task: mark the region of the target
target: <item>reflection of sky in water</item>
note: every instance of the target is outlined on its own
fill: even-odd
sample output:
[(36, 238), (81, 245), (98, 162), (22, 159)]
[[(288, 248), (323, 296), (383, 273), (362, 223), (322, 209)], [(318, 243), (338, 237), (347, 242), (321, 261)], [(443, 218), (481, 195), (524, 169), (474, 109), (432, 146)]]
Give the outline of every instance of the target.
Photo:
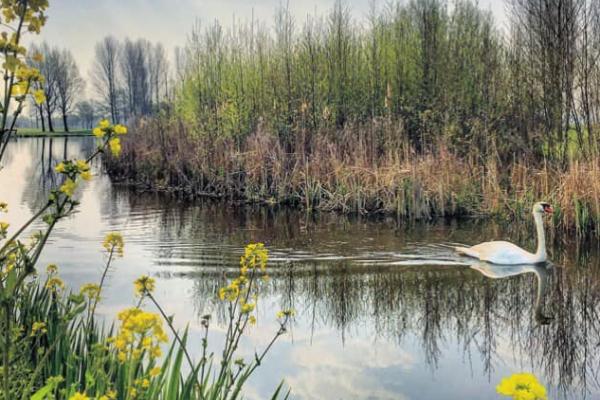
[[(223, 340), (222, 311), (215, 299), (219, 286), (236, 274), (237, 262), (245, 244), (263, 240), (270, 249), (272, 282), (263, 288), (258, 306), (259, 322), (242, 340), (240, 355), (249, 360), (266, 345), (278, 328), (274, 315), (278, 309), (292, 307), (298, 312), (290, 333), (277, 343), (244, 392), (249, 399), (267, 398), (283, 377), (292, 388), (292, 399), (496, 399), (495, 388), (501, 377), (520, 370), (535, 372), (544, 383), (567, 388), (567, 398), (581, 398), (582, 372), (587, 372), (588, 398), (600, 398), (592, 377), (598, 364), (597, 348), (600, 338), (597, 309), (598, 251), (556, 241), (551, 258), (562, 263), (549, 278), (548, 299), (542, 299), (543, 308), (556, 319), (548, 326), (536, 326), (531, 322), (537, 282), (533, 273), (491, 280), (495, 271), (476, 272), (450, 250), (452, 243), (475, 243), (487, 238), (512, 239), (530, 248), (536, 246), (528, 224), (521, 229), (471, 222), (462, 225), (452, 222), (412, 226), (389, 219), (369, 220), (324, 214), (227, 207), (215, 202), (190, 202), (153, 194), (138, 194), (111, 183), (96, 164), (93, 182), (82, 184), (80, 213), (60, 223), (40, 263), (57, 262), (71, 288), (99, 278), (103, 264), (101, 240), (109, 231), (120, 231), (126, 239), (125, 257), (115, 263), (99, 312), (111, 319), (122, 309), (133, 304), (132, 280), (144, 273), (158, 278), (156, 296), (180, 329), (190, 324), (192, 354), (199, 356), (201, 330), (199, 316), (209, 311), (214, 314), (209, 341), (215, 351)], [(44, 201), (43, 191), (59, 183), (51, 168), (63, 157), (92, 151), (93, 139), (71, 138), (59, 139), (29, 139), (10, 144), (5, 170), (0, 171), (0, 198), (11, 206), (7, 218), (13, 227), (26, 220)], [(551, 388), (552, 399), (564, 397), (556, 387)]]

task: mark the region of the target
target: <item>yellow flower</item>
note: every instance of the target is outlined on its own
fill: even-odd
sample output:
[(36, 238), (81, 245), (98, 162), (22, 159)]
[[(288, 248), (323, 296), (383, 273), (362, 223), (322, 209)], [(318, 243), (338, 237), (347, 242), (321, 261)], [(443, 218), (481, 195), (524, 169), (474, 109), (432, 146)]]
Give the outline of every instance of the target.
[(121, 150), (121, 146), (120, 139), (118, 138), (114, 138), (109, 141), (109, 144), (111, 151), (115, 157), (118, 157), (120, 154)]
[(150, 385), (150, 381), (147, 379), (145, 377), (142, 381), (142, 385), (141, 383), (142, 388), (148, 388)]
[(161, 374), (162, 370), (161, 371), (161, 367), (155, 367), (151, 369), (150, 368), (149, 374), (151, 377), (155, 377)]
[(56, 172), (63, 173), (66, 171), (65, 164), (61, 162), (54, 168)]
[(42, 62), (44, 59), (43, 55), (39, 54), (40, 53), (36, 53), (32, 56), (32, 60), (36, 62)]
[(143, 295), (147, 292), (153, 293), (152, 292), (154, 291), (155, 287), (155, 280), (152, 278), (145, 276), (141, 276), (141, 277), (135, 280), (134, 283), (135, 290), (139, 295)]
[(80, 171), (88, 171), (91, 167), (89, 164), (82, 160), (77, 160), (77, 166)]
[(110, 125), (109, 121), (106, 119), (99, 121), (99, 124), (102, 129), (103, 128), (108, 128)]
[(90, 400), (90, 398), (83, 393), (76, 392), (73, 396), (68, 399), (70, 400)]
[(64, 193), (69, 197), (71, 197), (78, 186), (78, 183), (73, 181), (71, 178), (67, 178), (67, 179), (63, 185), (58, 190)]
[(242, 313), (249, 313), (255, 308), (255, 304), (250, 303), (248, 304), (244, 304), (241, 309)]
[(46, 287), (54, 292), (57, 292), (59, 288), (61, 290), (65, 290), (66, 287), (64, 283), (60, 277), (53, 277), (49, 278), (46, 284)]
[(82, 286), (80, 290), (80, 294), (88, 297), (88, 299), (93, 300), (100, 301), (100, 295), (101, 291), (99, 285), (92, 283), (87, 283)]
[(5, 234), (7, 231), (9, 224), (5, 222), (0, 222), (0, 234)]
[(123, 126), (119, 124), (117, 124), (114, 129), (116, 134), (126, 134), (127, 132), (127, 127)]
[(132, 398), (136, 398), (137, 396), (137, 390), (136, 388), (132, 388), (130, 392)]
[(544, 386), (540, 384), (535, 376), (529, 373), (523, 373), (521, 374), (513, 374), (511, 377), (502, 379), (501, 384), (496, 387), (498, 393), (507, 396), (511, 396), (516, 400), (530, 400), (547, 399), (546, 390)]
[(255, 316), (251, 316), (250, 315), (249, 320), (250, 325), (254, 325), (256, 322), (256, 318)]
[(101, 130), (103, 129), (99, 127), (95, 127), (92, 131), (93, 135), (99, 138), (103, 138), (105, 134), (104, 130)]
[(111, 399), (115, 399), (117, 394), (115, 391), (109, 390), (107, 393), (108, 398)]
[(0, 201), (0, 211), (8, 212), (8, 204), (5, 202)]
[(43, 90), (41, 89), (33, 92), (33, 95), (36, 103), (39, 104), (40, 104), (46, 101), (46, 96)]
[(53, 275), (58, 273), (58, 268), (56, 264), (51, 264), (53, 263), (46, 265), (46, 271), (49, 275)]
[(30, 335), (31, 337), (35, 337), (38, 331), (43, 334), (47, 333), (46, 324), (45, 322), (34, 322), (32, 326), (32, 330)]
[(282, 318), (283, 316), (283, 311), (282, 313), (281, 311), (277, 313), (276, 316), (278, 318)]
[(86, 181), (90, 181), (92, 180), (92, 176), (90, 171), (85, 171), (81, 173), (81, 178)]
[(105, 238), (103, 245), (107, 252), (112, 252), (116, 253), (118, 257), (123, 257), (123, 250), (124, 244), (123, 239), (121, 234), (117, 233), (111, 232)]

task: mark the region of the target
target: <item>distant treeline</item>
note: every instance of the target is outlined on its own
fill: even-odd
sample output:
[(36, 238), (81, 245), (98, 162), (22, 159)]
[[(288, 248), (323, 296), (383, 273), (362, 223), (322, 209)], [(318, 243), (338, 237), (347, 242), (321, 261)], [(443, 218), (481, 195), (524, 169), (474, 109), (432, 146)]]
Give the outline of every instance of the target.
[(600, 224), (600, 174), (598, 170), (600, 89), (600, 2), (589, 0), (508, 0), (508, 26), (498, 27), (491, 13), (480, 9), (474, 1), (419, 0), (374, 5), (365, 19), (357, 21), (344, 1), (338, 0), (327, 15), (295, 19), (285, 6), (277, 9), (273, 26), (252, 19), (225, 29), (217, 22), (204, 27), (194, 26), (186, 50), (177, 52), (174, 102), (161, 117), (142, 119), (124, 146), (124, 156), (111, 169), (114, 173), (156, 187), (178, 187), (194, 192), (251, 200), (302, 203), (307, 207), (348, 211), (384, 211), (417, 217), (525, 209), (537, 198), (546, 198), (560, 204), (556, 220), (568, 228), (586, 229)]

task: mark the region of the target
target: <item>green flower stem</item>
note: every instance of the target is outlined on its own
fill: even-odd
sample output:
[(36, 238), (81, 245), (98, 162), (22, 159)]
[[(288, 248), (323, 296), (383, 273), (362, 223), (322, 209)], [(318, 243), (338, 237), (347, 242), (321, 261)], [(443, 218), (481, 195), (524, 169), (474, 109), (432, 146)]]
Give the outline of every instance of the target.
[(4, 246), (0, 249), (0, 254), (1, 254), (7, 249), (10, 244), (10, 243), (14, 242), (23, 231), (32, 223), (38, 218), (50, 207), (52, 203), (48, 203), (41, 209), (24, 224), (20, 228), (10, 239), (8, 239)]
[(8, 301), (4, 304), (5, 324), (5, 330), (4, 334), (5, 344), (3, 354), (3, 366), (4, 396), (5, 400), (11, 400), (10, 395), (10, 361), (11, 331), (11, 309), (10, 304)]
[[(2, 149), (0, 151), (0, 161), (1, 161), (6, 147), (10, 139), (12, 132), (12, 128), (8, 132), (7, 136), (5, 137), (5, 133), (6, 123), (10, 106), (11, 95), (11, 91), (14, 84), (14, 79), (15, 75), (12, 71), (9, 78), (8, 68), (5, 68), (4, 81), (5, 79), (5, 89), (3, 105), (4, 106), (0, 128), (0, 145), (2, 145)], [(19, 18), (19, 23), (16, 32), (15, 44), (18, 46), (20, 42), (21, 32), (24, 23), (24, 19), (28, 6), (28, 1), (23, 1), (23, 10)], [(18, 114), (14, 116), (12, 124), (13, 128), (18, 115)], [(18, 53), (15, 49), (12, 56), (16, 57)]]

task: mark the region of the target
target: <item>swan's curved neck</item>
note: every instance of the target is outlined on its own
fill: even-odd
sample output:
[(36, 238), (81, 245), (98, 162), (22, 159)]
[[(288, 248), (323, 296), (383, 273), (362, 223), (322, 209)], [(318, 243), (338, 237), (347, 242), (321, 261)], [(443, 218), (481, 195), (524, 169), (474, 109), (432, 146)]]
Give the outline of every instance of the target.
[(535, 212), (533, 214), (536, 227), (538, 244), (537, 242), (537, 250), (535, 254), (535, 258), (534, 262), (541, 262), (545, 261), (547, 257), (545, 239), (544, 227), (541, 213)]

